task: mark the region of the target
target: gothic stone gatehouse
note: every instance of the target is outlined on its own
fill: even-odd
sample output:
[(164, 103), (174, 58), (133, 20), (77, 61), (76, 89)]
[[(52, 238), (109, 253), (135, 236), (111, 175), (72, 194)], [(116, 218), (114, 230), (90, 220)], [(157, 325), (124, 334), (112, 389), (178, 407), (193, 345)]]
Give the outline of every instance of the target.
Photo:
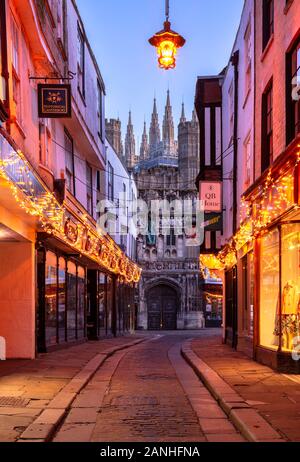
[[(203, 327), (204, 319), (201, 307), (200, 278), (198, 261), (200, 248), (196, 246), (188, 246), (188, 237), (184, 234), (175, 236), (171, 209), (171, 224), (169, 236), (162, 233), (157, 236), (140, 236), (137, 251), (139, 265), (143, 268), (142, 278), (139, 287), (137, 328), (153, 330), (193, 329)], [(150, 206), (151, 200), (166, 200), (170, 201), (191, 199), (194, 203), (198, 195), (195, 184), (199, 162), (199, 129), (197, 117), (194, 111), (191, 122), (186, 120), (184, 106), (178, 128), (178, 142), (174, 136), (174, 126), (169, 91), (168, 93), (161, 137), (156, 101), (154, 105), (149, 135), (149, 142), (145, 125), (140, 151), (140, 157), (135, 156), (130, 138), (132, 127), (128, 127), (125, 154), (130, 167), (134, 158), (136, 163), (134, 168), (140, 198), (144, 200)]]

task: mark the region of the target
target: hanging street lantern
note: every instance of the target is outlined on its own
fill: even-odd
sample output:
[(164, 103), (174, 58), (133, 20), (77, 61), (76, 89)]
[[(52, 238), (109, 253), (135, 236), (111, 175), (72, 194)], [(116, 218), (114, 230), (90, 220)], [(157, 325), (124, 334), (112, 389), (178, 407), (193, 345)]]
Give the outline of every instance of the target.
[(176, 55), (179, 48), (183, 47), (186, 41), (183, 37), (176, 32), (171, 30), (171, 24), (169, 21), (169, 0), (166, 0), (166, 20), (164, 23), (164, 29), (161, 31), (156, 33), (149, 41), (151, 45), (157, 48), (158, 59), (159, 67), (166, 70), (173, 69), (176, 67)]

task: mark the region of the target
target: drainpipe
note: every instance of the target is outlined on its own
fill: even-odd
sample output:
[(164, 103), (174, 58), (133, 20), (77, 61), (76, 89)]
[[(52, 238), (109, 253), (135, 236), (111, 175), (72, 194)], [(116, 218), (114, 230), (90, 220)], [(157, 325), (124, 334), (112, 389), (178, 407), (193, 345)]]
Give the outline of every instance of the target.
[(239, 101), (238, 97), (239, 81), (239, 49), (232, 56), (230, 61), (234, 68), (234, 121), (233, 146), (234, 150), (233, 167), (233, 226), (232, 224), (233, 236), (237, 230), (237, 178), (238, 156), (238, 107)]

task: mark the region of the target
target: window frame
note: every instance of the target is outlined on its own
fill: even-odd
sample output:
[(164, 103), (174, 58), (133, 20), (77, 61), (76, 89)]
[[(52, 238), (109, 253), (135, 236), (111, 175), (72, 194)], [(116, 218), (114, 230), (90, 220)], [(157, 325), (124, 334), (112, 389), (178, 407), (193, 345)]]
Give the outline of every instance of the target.
[(264, 51), (267, 47), (270, 41), (274, 34), (274, 0), (263, 0), (262, 7), (262, 50)]
[(77, 33), (77, 75), (77, 87), (79, 92), (83, 99), (85, 99), (85, 41), (84, 34), (81, 28), (79, 23), (78, 22)]
[(93, 208), (94, 210), (93, 203), (93, 170), (91, 166), (87, 161), (86, 163), (86, 188), (87, 206), (87, 210), (89, 214), (93, 217)]
[[(299, 34), (292, 46), (286, 55), (286, 144), (289, 145), (296, 137), (300, 132), (300, 94), (298, 100), (293, 98), (294, 91), (293, 78), (299, 75), (299, 78), (295, 88), (300, 87), (300, 36)], [(294, 73), (293, 70), (293, 62), (294, 56), (297, 64), (297, 54), (299, 57), (299, 66)], [(296, 111), (298, 107), (298, 122), (296, 125)]]
[(97, 107), (98, 127), (98, 135), (103, 143), (103, 91), (99, 80), (97, 80)]
[(114, 199), (114, 170), (109, 161), (108, 164), (108, 175), (107, 192), (108, 200), (112, 201), (113, 203)]
[[(68, 172), (71, 176), (71, 181), (72, 187), (73, 188), (69, 189), (67, 179), (66, 180), (66, 186), (69, 192), (75, 197), (76, 197), (76, 191), (75, 170), (75, 166), (74, 145), (74, 141), (72, 137), (66, 128), (64, 130), (64, 140), (65, 148), (64, 146), (65, 156), (65, 167), (66, 177)], [(71, 157), (72, 171), (68, 168), (69, 164), (67, 161), (67, 156), (70, 155)], [(71, 148), (71, 152), (66, 149), (66, 140), (70, 141)]]
[(273, 137), (274, 127), (274, 121), (273, 114), (274, 108), (273, 104), (274, 100), (273, 95), (273, 77), (268, 84), (265, 90), (262, 95), (262, 104), (261, 139), (261, 174), (268, 168), (269, 168), (273, 161), (274, 147), (274, 141)]

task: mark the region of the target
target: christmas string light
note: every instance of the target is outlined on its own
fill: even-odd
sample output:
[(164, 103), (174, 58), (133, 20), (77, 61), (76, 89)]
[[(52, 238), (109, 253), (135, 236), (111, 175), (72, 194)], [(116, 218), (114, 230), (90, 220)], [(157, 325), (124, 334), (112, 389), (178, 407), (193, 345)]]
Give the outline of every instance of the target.
[(32, 217), (36, 217), (42, 228), (48, 234), (54, 236), (71, 246), (82, 254), (92, 259), (106, 269), (122, 278), (122, 280), (129, 284), (139, 283), (141, 275), (141, 269), (128, 258), (109, 235), (104, 235), (102, 231), (96, 230), (90, 225), (87, 215), (75, 216), (65, 203), (62, 207), (58, 202), (55, 197), (42, 183), (21, 151), (12, 151), (6, 159), (0, 159), (0, 176), (11, 190), (14, 197), (20, 208)]
[(279, 178), (274, 178), (272, 169), (270, 169), (263, 185), (259, 188), (259, 192), (253, 200), (247, 201), (242, 197), (240, 215), (240, 228), (223, 249), (216, 255), (200, 255), (200, 267), (202, 275), (206, 280), (207, 272), (213, 276), (214, 272), (222, 271), (233, 267), (237, 262), (237, 252), (246, 245), (254, 241), (256, 237), (264, 235), (266, 233), (268, 225), (282, 213), (282, 211), (287, 211), (292, 208), (299, 209), (299, 207), (294, 200), (294, 181), (296, 168), (300, 163), (300, 144), (294, 160), (294, 166), (291, 161), (285, 165), (285, 169), (280, 172)]

